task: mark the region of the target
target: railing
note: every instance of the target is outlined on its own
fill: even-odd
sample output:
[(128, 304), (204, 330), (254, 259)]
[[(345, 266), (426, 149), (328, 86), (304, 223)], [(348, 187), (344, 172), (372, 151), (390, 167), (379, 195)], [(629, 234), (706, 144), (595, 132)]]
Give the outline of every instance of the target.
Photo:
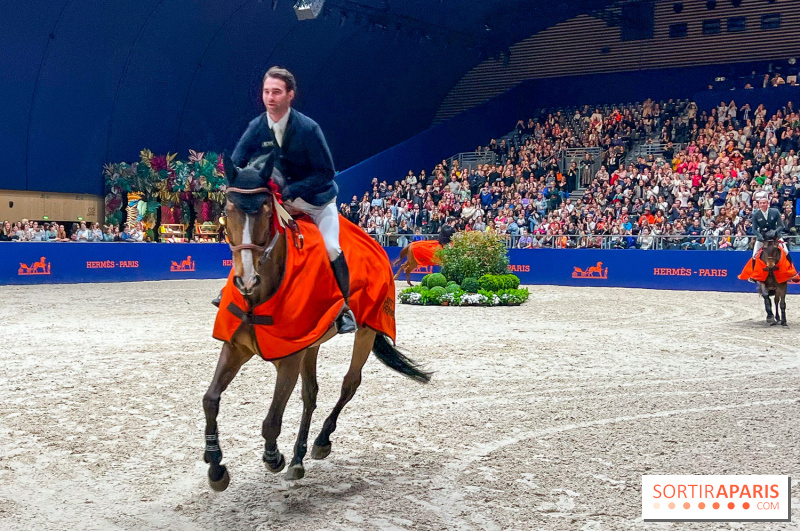
[[(737, 236), (726, 237), (722, 236), (653, 235), (647, 236), (639, 235), (635, 236), (627, 235), (574, 235), (566, 234), (548, 235), (533, 234), (528, 236), (532, 239), (533, 248), (575, 248), (598, 249), (634, 249), (657, 250), (752, 250), (755, 242), (756, 236), (744, 236), (737, 242)], [(523, 235), (505, 235), (507, 248), (530, 248), (519, 246)], [(800, 236), (782, 236), (790, 250), (800, 248)]]
[(404, 247), (414, 241), (421, 240), (436, 240), (439, 238), (439, 234), (408, 234), (404, 235), (400, 234), (382, 234), (366, 233), (384, 247)]
[[(533, 248), (575, 248), (598, 249), (634, 249), (657, 250), (752, 250), (756, 236), (743, 236), (736, 246), (737, 237), (711, 236), (663, 235), (638, 236), (624, 235), (606, 235), (531, 234), (527, 235), (533, 240)], [(438, 239), (438, 234), (396, 235), (377, 234), (368, 234), (384, 247), (403, 247), (416, 240), (427, 240)], [(523, 235), (503, 235), (507, 248), (529, 248), (518, 246)], [(800, 236), (782, 236), (790, 250), (800, 248)]]
[(496, 153), (490, 151), (481, 153), (473, 152), (465, 152), (454, 155), (447, 160), (450, 167), (452, 167), (454, 161), (458, 161), (459, 167), (469, 169), (469, 170), (474, 169), (479, 165), (489, 164), (492, 165), (496, 164), (497, 157)]
[(574, 161), (578, 166), (578, 175), (576, 183), (570, 183), (572, 189), (582, 188), (581, 181), (584, 168), (581, 162), (584, 158), (585, 154), (589, 154), (593, 162), (590, 171), (591, 176), (590, 181), (592, 180), (602, 165), (602, 150), (598, 147), (590, 148), (569, 148), (563, 151), (560, 163), (561, 172), (566, 175), (569, 168)]

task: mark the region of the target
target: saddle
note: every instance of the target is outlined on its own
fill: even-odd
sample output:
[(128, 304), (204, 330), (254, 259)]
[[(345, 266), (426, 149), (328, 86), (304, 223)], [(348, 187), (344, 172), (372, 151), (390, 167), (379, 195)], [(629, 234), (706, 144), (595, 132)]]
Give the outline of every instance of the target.
[[(303, 244), (298, 246), (289, 239), (283, 279), (276, 292), (267, 300), (252, 309), (233, 283), (234, 270), (229, 273), (215, 321), (213, 335), (218, 340), (230, 342), (240, 327), (253, 327), (261, 356), (267, 360), (279, 359), (303, 350), (321, 339), (334, 323), (344, 307), (344, 301), (335, 279), (321, 234), (312, 220), (305, 216), (298, 216), (296, 230), (291, 230), (292, 235), (299, 233), (303, 234)], [(350, 305), (359, 327), (367, 326), (396, 340), (396, 328), (394, 312), (395, 294), (393, 275), (388, 257), (381, 246), (351, 222), (340, 216), (340, 243), (349, 267), (351, 280)], [(282, 233), (287, 229), (278, 227)]]

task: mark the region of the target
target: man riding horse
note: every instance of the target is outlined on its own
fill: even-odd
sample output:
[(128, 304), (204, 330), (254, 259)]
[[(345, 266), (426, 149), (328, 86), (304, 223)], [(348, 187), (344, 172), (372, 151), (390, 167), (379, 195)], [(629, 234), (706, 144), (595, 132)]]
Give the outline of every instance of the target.
[[(757, 196), (758, 204), (758, 208), (752, 213), (752, 225), (756, 238), (751, 261), (752, 268), (755, 269), (756, 263), (756, 259), (766, 240), (774, 240), (784, 253), (789, 263), (792, 264), (792, 259), (789, 253), (788, 247), (781, 237), (785, 226), (782, 220), (780, 211), (776, 208), (770, 208), (768, 196), (764, 191)], [(752, 277), (749, 281), (755, 283)]]
[[(284, 205), (291, 211), (308, 214), (320, 231), (339, 288), (345, 300), (345, 309), (337, 321), (338, 333), (356, 332), (355, 317), (349, 308), (350, 280), (349, 269), (339, 243), (339, 217), (336, 207), (337, 186), (334, 180), (335, 171), (331, 154), (321, 129), (317, 123), (291, 107), (296, 88), (295, 78), (288, 70), (272, 66), (263, 77), (262, 98), (266, 111), (250, 122), (234, 151), (231, 158), (236, 166), (242, 167), (270, 153), (275, 153), (276, 183), (284, 200)], [(221, 296), (212, 302), (219, 307)]]

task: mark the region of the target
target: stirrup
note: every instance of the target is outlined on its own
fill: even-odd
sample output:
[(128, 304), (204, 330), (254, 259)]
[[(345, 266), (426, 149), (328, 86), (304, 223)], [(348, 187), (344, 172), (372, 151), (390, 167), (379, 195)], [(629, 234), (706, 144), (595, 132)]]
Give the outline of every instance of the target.
[(349, 308), (342, 312), (342, 313), (336, 321), (337, 329), (337, 334), (343, 334), (352, 333), (356, 331), (357, 327), (354, 315), (352, 311)]

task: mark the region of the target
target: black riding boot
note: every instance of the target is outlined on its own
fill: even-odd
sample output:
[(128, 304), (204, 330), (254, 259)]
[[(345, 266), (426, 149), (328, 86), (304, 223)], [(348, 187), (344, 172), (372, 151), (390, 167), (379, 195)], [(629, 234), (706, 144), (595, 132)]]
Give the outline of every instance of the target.
[(791, 256), (787, 251), (786, 256), (786, 257), (788, 261), (791, 265), (793, 265), (793, 261)]
[(351, 333), (356, 331), (356, 323), (354, 315), (349, 307), (349, 302), (350, 280), (349, 271), (343, 252), (332, 262), (331, 262), (336, 281), (339, 288), (344, 296), (345, 306), (344, 310), (336, 323), (339, 334)]
[(212, 304), (218, 308), (219, 308), (221, 302), (222, 294), (222, 289), (221, 289), (218, 296), (214, 299), (212, 300)]

